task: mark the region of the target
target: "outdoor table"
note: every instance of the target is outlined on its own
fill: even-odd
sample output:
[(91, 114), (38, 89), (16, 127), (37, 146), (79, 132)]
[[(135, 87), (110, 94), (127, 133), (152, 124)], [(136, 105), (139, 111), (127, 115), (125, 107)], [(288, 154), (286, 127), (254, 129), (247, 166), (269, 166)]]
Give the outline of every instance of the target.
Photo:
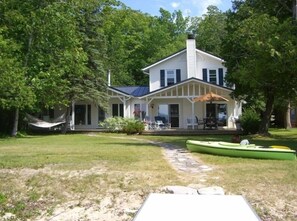
[(203, 130), (204, 129), (208, 128), (213, 129), (213, 128), (216, 129), (218, 128), (218, 120), (215, 118), (211, 118), (211, 117), (209, 118), (204, 118), (204, 126)]
[(260, 219), (245, 199), (245, 198), (239, 195), (197, 195), (175, 194), (156, 194), (154, 193), (149, 195), (133, 220), (134, 221), (163, 221), (167, 220), (174, 221), (217, 221), (221, 220), (234, 221), (259, 221)]

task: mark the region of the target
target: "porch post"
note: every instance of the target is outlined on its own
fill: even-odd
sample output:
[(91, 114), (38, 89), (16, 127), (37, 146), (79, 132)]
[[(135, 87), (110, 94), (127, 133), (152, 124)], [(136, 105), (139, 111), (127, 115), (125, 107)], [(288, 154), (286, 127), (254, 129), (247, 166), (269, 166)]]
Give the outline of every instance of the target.
[(148, 120), (149, 115), (150, 117), (149, 108), (149, 103), (148, 105), (147, 100), (145, 104), (146, 108), (146, 115), (144, 119), (145, 119), (145, 122), (147, 118)]
[(126, 98), (124, 96), (122, 103), (123, 101), (123, 109), (124, 113), (123, 114), (124, 118), (129, 117), (131, 116), (127, 116), (127, 112), (129, 111), (126, 110), (127, 106), (126, 104), (127, 102)]
[(151, 102), (153, 101), (153, 98), (146, 98), (146, 102), (147, 108), (146, 106), (147, 110), (147, 115), (149, 119), (149, 121), (150, 121), (154, 120), (152, 119), (153, 111), (153, 106), (151, 106)]
[[(191, 118), (192, 122), (192, 128), (194, 131), (194, 118), (195, 120), (194, 111), (194, 103), (195, 102), (191, 101), (192, 107), (192, 120)], [(198, 128), (198, 125), (197, 126)]]
[(71, 118), (73, 119), (71, 119), (70, 128), (71, 130), (75, 130), (75, 103), (73, 100), (72, 105), (72, 114)]

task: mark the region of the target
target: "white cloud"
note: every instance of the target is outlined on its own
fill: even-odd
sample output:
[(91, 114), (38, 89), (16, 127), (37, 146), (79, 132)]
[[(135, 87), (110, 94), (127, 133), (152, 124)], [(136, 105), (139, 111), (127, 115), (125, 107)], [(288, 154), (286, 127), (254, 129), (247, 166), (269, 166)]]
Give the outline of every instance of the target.
[(197, 9), (201, 14), (205, 14), (207, 11), (207, 7), (211, 5), (213, 5), (218, 6), (222, 4), (222, 0), (191, 0), (192, 3)]
[(222, 0), (191, 0), (192, 4), (198, 7), (206, 7), (210, 5), (217, 5), (215, 6), (222, 4)]
[(180, 6), (180, 2), (172, 2), (171, 4), (171, 8), (172, 7), (175, 9), (179, 7)]
[(206, 14), (207, 10), (207, 7), (211, 5), (219, 6), (222, 2), (221, 0), (205, 0), (204, 2), (203, 0), (202, 9), (202, 14)]
[(183, 13), (184, 16), (186, 17), (191, 15), (192, 11), (189, 9), (185, 9)]

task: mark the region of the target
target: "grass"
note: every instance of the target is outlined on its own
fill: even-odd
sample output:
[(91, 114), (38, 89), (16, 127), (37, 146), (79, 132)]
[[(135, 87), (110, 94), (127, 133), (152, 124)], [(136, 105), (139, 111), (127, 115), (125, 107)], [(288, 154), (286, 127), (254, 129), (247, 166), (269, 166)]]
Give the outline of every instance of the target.
[[(0, 138), (0, 217), (9, 212), (16, 215), (15, 219), (23, 220), (36, 218), (45, 211), (48, 215), (52, 214), (57, 205), (70, 201), (77, 200), (79, 205), (87, 200), (95, 204), (101, 205), (106, 197), (110, 196), (110, 210), (118, 203), (118, 198), (122, 197), (124, 201), (133, 201), (132, 193), (140, 202), (151, 192), (157, 191), (160, 187), (168, 185), (187, 185), (201, 182), (198, 177), (180, 174), (173, 170), (163, 156), (160, 148), (139, 140), (142, 139), (152, 140), (175, 144), (184, 147), (186, 139), (230, 141), (230, 136), (195, 136), (189, 137), (151, 136), (129, 136), (117, 134), (95, 134), (91, 136), (84, 134), (72, 134), (68, 135), (28, 136), (20, 138)], [(208, 175), (204, 186), (214, 185), (223, 187), (227, 193), (244, 195), (263, 220), (296, 220), (297, 216), (297, 165), (295, 161), (255, 160), (223, 157), (192, 153), (197, 159), (214, 168)], [(272, 136), (268, 138), (256, 136), (242, 137), (249, 139), (251, 143), (262, 145), (286, 145), (296, 150), (297, 144), (297, 130), (271, 130)]]
[[(50, 164), (75, 164), (78, 166), (92, 167), (92, 162), (98, 162), (103, 163), (107, 162), (110, 167), (115, 168), (119, 170), (123, 169), (127, 170), (132, 169), (138, 162), (142, 162), (137, 167), (147, 165), (142, 163), (151, 161), (153, 155), (161, 151), (157, 148), (148, 148), (148, 146), (140, 144), (136, 141), (126, 139), (111, 139), (112, 136), (88, 137), (85, 135), (53, 135), (55, 136), (33, 137), (18, 139), (12, 139), (3, 140), (0, 143), (1, 150), (0, 157), (0, 168), (21, 168), (26, 167), (38, 169)], [(139, 154), (139, 151), (146, 151), (144, 156)]]
[[(237, 194), (245, 196), (259, 215), (262, 220), (296, 220), (297, 218), (297, 168), (297, 161), (285, 161), (269, 160), (249, 159), (233, 158), (195, 153), (191, 153), (196, 157), (216, 169), (209, 174), (208, 185), (215, 185), (223, 187), (228, 194)], [(278, 145), (287, 146), (297, 151), (297, 129), (287, 130), (277, 130), (275, 129), (270, 131), (271, 137), (251, 136), (242, 137), (242, 139), (247, 139), (252, 143), (265, 146)], [(208, 140), (212, 140), (231, 141), (230, 136), (215, 136), (211, 137), (204, 136), (186, 137), (155, 138), (167, 142), (172, 142), (185, 147), (185, 139)]]
[(107, 195), (113, 194), (113, 201), (122, 191), (131, 192), (137, 190), (140, 197), (145, 197), (150, 192), (155, 190), (163, 185), (181, 183), (172, 169), (162, 157), (161, 149), (155, 146), (141, 143), (124, 135), (108, 134), (99, 134), (95, 136), (89, 136), (85, 134), (75, 134), (73, 135), (35, 136), (20, 138), (0, 139), (0, 179), (6, 182), (0, 182), (0, 217), (9, 212), (14, 214), (22, 220), (37, 217), (43, 210), (53, 211), (54, 207), (70, 200), (82, 201), (86, 199), (93, 201), (101, 200)]

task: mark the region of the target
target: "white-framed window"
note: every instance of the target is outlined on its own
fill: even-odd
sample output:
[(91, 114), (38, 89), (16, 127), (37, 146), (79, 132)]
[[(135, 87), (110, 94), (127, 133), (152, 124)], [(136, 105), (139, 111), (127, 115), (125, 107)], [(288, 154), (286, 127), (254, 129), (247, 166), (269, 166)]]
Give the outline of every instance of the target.
[(181, 81), (181, 70), (179, 69), (168, 69), (164, 70), (160, 70), (160, 85), (161, 87), (165, 87), (168, 86), (173, 85)]
[(176, 71), (174, 70), (166, 70), (165, 85), (168, 86), (172, 85), (176, 83)]
[(216, 70), (209, 70), (209, 82), (213, 84), (217, 84), (217, 75)]
[(224, 73), (224, 69), (220, 67), (221, 68), (215, 69), (210, 69), (204, 68), (202, 69), (202, 73), (203, 81), (213, 83), (211, 84), (216, 84), (222, 86), (224, 86), (224, 79), (225, 75)]

